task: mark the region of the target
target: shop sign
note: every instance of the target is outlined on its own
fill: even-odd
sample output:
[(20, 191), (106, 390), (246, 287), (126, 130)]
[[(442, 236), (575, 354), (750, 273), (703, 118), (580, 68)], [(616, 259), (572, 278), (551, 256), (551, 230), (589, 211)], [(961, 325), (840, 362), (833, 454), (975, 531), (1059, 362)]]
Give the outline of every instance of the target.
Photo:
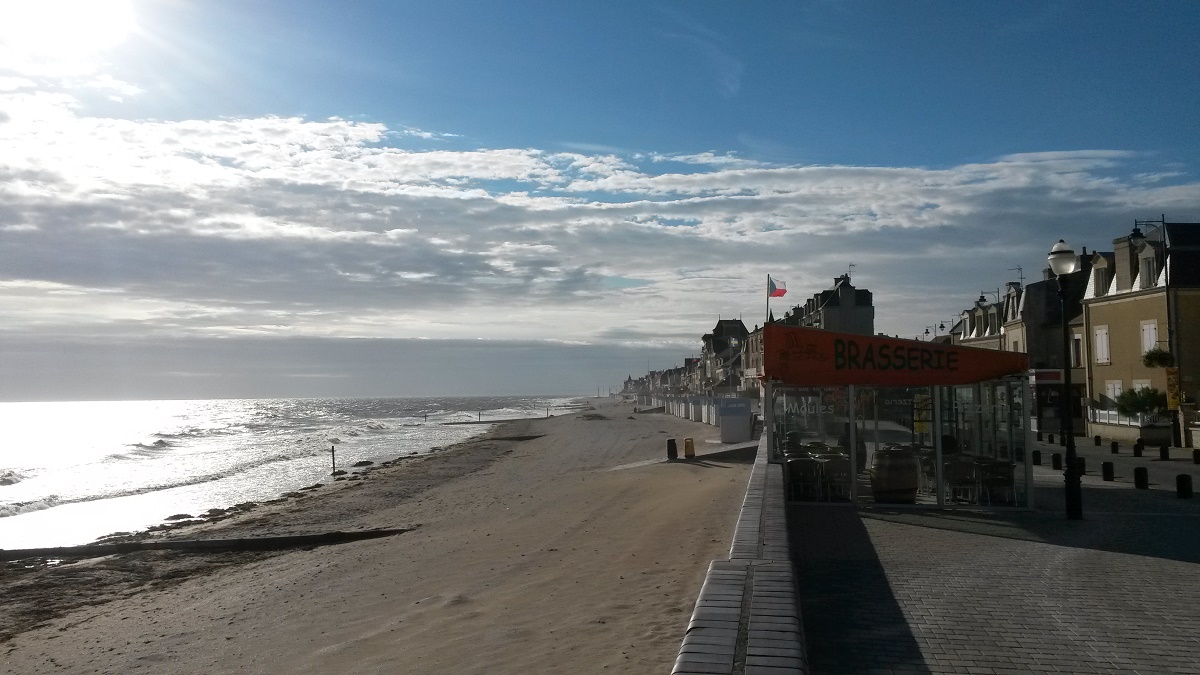
[(816, 329), (768, 324), (764, 328), (764, 376), (788, 385), (810, 386), (863, 385), (890, 386), (917, 386), (967, 384), (996, 379), (1027, 370), (1027, 359), (1025, 354), (892, 338), (838, 333)]
[(1181, 400), (1181, 385), (1178, 367), (1169, 367), (1164, 369), (1167, 381), (1166, 390), (1167, 401), (1169, 410), (1178, 410)]

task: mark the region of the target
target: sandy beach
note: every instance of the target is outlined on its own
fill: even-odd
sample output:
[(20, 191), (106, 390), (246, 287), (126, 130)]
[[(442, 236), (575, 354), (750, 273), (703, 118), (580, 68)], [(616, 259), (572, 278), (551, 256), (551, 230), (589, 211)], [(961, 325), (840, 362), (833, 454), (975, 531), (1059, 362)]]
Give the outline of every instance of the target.
[[(551, 418), (505, 423), (486, 435), (434, 455), (405, 460), (219, 520), (174, 529), (167, 536), (179, 538), (238, 537), (379, 528), (416, 528), (399, 536), (282, 552), (200, 554), (152, 551), (77, 562), (36, 570), (4, 569), (1, 583), (6, 601), (0, 611), (0, 672), (252, 672), (275, 673), (382, 672), (390, 673), (669, 672), (710, 559), (726, 557), (749, 474), (749, 458), (703, 457), (719, 429), (661, 414), (634, 414), (632, 405), (605, 400), (590, 409)], [(699, 462), (664, 462), (666, 438), (695, 438)]]

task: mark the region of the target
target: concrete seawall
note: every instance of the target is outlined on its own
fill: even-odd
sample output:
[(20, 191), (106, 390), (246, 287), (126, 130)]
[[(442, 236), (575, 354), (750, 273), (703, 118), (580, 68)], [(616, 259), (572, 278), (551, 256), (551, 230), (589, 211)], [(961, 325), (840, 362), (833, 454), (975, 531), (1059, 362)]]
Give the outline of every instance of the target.
[(808, 661), (788, 537), (781, 465), (768, 463), (765, 436), (760, 442), (728, 557), (711, 562), (672, 672), (678, 674), (704, 673), (729, 674), (807, 673)]

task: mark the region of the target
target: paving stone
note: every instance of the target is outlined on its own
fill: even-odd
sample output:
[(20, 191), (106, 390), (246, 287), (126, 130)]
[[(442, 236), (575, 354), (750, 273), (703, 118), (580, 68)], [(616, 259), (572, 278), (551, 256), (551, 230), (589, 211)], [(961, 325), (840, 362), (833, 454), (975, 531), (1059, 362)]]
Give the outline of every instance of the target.
[(1091, 673), (1140, 672), (1197, 672), (1200, 659), (1200, 576), (1194, 573), (1200, 563), (1200, 508), (1172, 503), (1166, 496), (1084, 486), (1085, 521), (1066, 521), (1062, 514), (1061, 474), (1054, 485), (1039, 481), (1038, 503), (1054, 505), (1038, 512), (894, 511), (794, 507), (792, 539), (811, 672), (865, 672), (882, 666), (893, 671), (973, 673), (1050, 672)]
[(802, 662), (799, 658), (793, 657), (747, 655), (746, 660), (746, 666), (768, 666), (785, 668), (790, 667), (796, 668), (801, 666)]

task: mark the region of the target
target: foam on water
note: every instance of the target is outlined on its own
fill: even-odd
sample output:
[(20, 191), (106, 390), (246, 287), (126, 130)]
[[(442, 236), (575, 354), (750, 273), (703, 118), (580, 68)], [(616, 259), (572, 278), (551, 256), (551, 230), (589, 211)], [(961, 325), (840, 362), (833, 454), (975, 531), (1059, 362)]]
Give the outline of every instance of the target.
[(13, 431), (0, 452), (0, 549), (81, 544), (114, 531), (142, 529), (177, 513), (198, 513), (243, 502), (269, 499), (329, 477), (332, 445), (340, 468), (361, 460), (379, 461), (450, 445), (486, 430), (488, 425), (444, 425), (448, 422), (470, 422), (544, 416), (548, 408), (553, 415), (571, 403), (569, 398), (479, 398), (405, 399), (295, 399), (57, 403), (0, 403), (0, 424)]

